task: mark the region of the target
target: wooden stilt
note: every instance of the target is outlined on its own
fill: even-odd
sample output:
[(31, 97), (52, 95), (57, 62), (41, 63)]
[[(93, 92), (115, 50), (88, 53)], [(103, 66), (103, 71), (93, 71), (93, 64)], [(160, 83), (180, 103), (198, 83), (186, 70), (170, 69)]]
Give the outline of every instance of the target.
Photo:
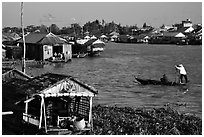
[(41, 97), (41, 104), (40, 113), (40, 117), (39, 128), (40, 130), (42, 126), (42, 122), (43, 110), (43, 97)]
[(45, 129), (46, 134), (47, 132), (47, 124), (46, 111), (45, 102), (44, 97), (42, 97), (43, 99), (43, 110), (44, 116), (44, 120), (45, 124), (44, 122)]
[(88, 122), (91, 126), (91, 130), (93, 128), (92, 117), (92, 97), (90, 97), (90, 101), (88, 102), (90, 102), (89, 107), (90, 105), (89, 110), (89, 120)]
[[(25, 111), (26, 117), (25, 121), (28, 122), (28, 115), (27, 117), (28, 111), (28, 102), (26, 102), (25, 107)], [(26, 98), (27, 101), (28, 97), (28, 95)]]

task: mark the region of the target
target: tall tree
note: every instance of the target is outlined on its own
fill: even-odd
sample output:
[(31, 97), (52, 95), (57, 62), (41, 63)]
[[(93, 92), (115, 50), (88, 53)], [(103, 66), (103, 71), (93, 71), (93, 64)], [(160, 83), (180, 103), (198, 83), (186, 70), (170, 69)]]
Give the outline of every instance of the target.
[(60, 30), (58, 26), (56, 24), (52, 24), (50, 27), (50, 31), (54, 34), (59, 34)]
[(48, 27), (42, 24), (40, 27), (36, 27), (36, 31), (37, 30), (39, 30), (37, 28), (39, 28), (40, 32), (43, 33), (48, 33), (49, 32), (48, 28), (49, 29)]
[(143, 28), (146, 28), (147, 26), (146, 22), (143, 24)]

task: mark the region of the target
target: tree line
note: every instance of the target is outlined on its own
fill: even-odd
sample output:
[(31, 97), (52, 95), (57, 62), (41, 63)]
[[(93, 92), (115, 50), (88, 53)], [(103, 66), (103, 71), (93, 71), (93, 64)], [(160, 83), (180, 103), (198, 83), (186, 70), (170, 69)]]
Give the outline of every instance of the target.
[[(107, 35), (114, 31), (117, 32), (122, 35), (129, 34), (133, 34), (134, 30), (138, 30), (137, 23), (136, 25), (128, 26), (130, 25), (123, 26), (119, 23), (120, 24), (115, 23), (114, 21), (107, 23), (103, 20), (102, 21), (96, 20), (91, 22), (89, 21), (82, 26), (79, 25), (79, 23), (74, 23), (69, 26), (67, 26), (60, 28), (55, 24), (51, 24), (50, 26), (43, 25), (43, 24), (38, 26), (32, 25), (30, 25), (24, 28), (26, 33), (29, 32), (33, 32), (40, 31), (41, 33), (45, 33), (52, 32), (53, 34), (60, 35), (66, 35), (78, 37), (82, 37), (86, 35), (86, 34), (91, 35), (99, 36), (103, 34)], [(15, 27), (5, 27), (1, 30), (5, 33), (10, 32), (16, 32), (17, 34), (21, 34), (21, 28)], [(143, 28), (148, 27), (150, 27), (145, 23), (144, 22)]]

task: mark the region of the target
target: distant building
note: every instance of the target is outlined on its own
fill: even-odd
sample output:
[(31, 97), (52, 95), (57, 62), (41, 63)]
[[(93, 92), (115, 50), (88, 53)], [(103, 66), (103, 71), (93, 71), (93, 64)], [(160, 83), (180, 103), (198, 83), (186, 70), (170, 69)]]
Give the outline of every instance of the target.
[(179, 32), (165, 32), (158, 35), (155, 35), (151, 38), (150, 43), (153, 44), (176, 44), (183, 39), (187, 38), (186, 37), (183, 33)]
[(191, 23), (190, 19), (186, 19), (185, 21), (181, 21), (183, 22), (179, 24), (175, 24), (172, 26), (177, 27), (177, 30), (182, 28), (186, 28), (191, 27), (193, 26), (192, 21)]
[(190, 19), (185, 20), (187, 21), (182, 21), (182, 26), (185, 27), (192, 27), (193, 26), (191, 21), (190, 20)]
[(107, 42), (108, 41), (108, 37), (105, 35), (101, 35), (100, 38), (100, 40), (104, 41), (102, 42)]

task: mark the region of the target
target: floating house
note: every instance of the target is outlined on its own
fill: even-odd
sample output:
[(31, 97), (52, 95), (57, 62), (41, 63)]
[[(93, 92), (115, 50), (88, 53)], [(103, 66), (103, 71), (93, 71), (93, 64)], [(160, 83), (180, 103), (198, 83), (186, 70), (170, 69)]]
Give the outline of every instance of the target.
[(114, 31), (109, 34), (110, 38), (110, 39), (112, 42), (116, 42), (117, 41), (120, 34)]
[[(47, 34), (39, 33), (30, 33), (25, 37), (26, 49), (26, 58), (31, 59), (42, 60), (46, 60), (54, 56), (56, 55), (54, 54), (64, 54), (65, 60), (65, 62), (72, 59), (72, 51), (71, 47), (72, 47), (70, 43), (69, 43), (64, 39), (57, 36), (52, 33)], [(22, 48), (23, 45), (23, 41), (22, 39), (17, 42), (19, 43)]]
[(108, 41), (108, 37), (105, 35), (101, 35), (100, 38), (101, 41), (106, 42)]
[(112, 37), (111, 35), (111, 40), (109, 41), (116, 42), (118, 38), (118, 35), (113, 35)]
[(186, 38), (186, 37), (183, 33), (179, 32), (164, 32), (160, 34), (156, 34), (151, 37), (150, 42), (152, 44), (176, 44), (182, 40)]
[(89, 56), (93, 56), (98, 55), (96, 56), (100, 55), (100, 53), (104, 51), (105, 45), (106, 44), (102, 41), (98, 39), (91, 39), (84, 43), (84, 46), (87, 47), (87, 52)]
[[(27, 133), (30, 129), (33, 132), (35, 129), (36, 133), (40, 131), (49, 134), (71, 134), (75, 131), (88, 131), (92, 130), (93, 126), (92, 115), (92, 99), (99, 93), (96, 89), (70, 76), (63, 75), (59, 74), (48, 73), (32, 78), (25, 80), (16, 78), (12, 78), (8, 81), (3, 81), (3, 99), (11, 97), (12, 101), (10, 104), (10, 111), (14, 111), (14, 115), (17, 115), (17, 111), (15, 109), (17, 105), (21, 104), (21, 109), (18, 109), (18, 116), (14, 120), (19, 118), (23, 119), (24, 124), (24, 128), (29, 127), (26, 131)], [(6, 92), (10, 93), (6, 97)], [(5, 105), (3, 101), (3, 107), (9, 105)], [(15, 104), (14, 101), (18, 101)]]
[(18, 46), (17, 45), (17, 41), (21, 38), (18, 34), (14, 33), (2, 33), (2, 43), (4, 46), (3, 50), (6, 50), (5, 54), (7, 55), (3, 56), (10, 59), (20, 59), (22, 56), (22, 48)]
[(117, 42), (122, 43), (130, 43), (130, 36), (128, 35), (119, 35), (118, 40), (117, 38)]
[(13, 32), (14, 33), (2, 33), (2, 43), (5, 45), (16, 45), (17, 44), (17, 40), (21, 39), (21, 38), (17, 33)]
[(185, 27), (192, 27), (193, 26), (191, 20), (189, 19), (184, 20), (186, 21), (182, 21), (182, 26)]

